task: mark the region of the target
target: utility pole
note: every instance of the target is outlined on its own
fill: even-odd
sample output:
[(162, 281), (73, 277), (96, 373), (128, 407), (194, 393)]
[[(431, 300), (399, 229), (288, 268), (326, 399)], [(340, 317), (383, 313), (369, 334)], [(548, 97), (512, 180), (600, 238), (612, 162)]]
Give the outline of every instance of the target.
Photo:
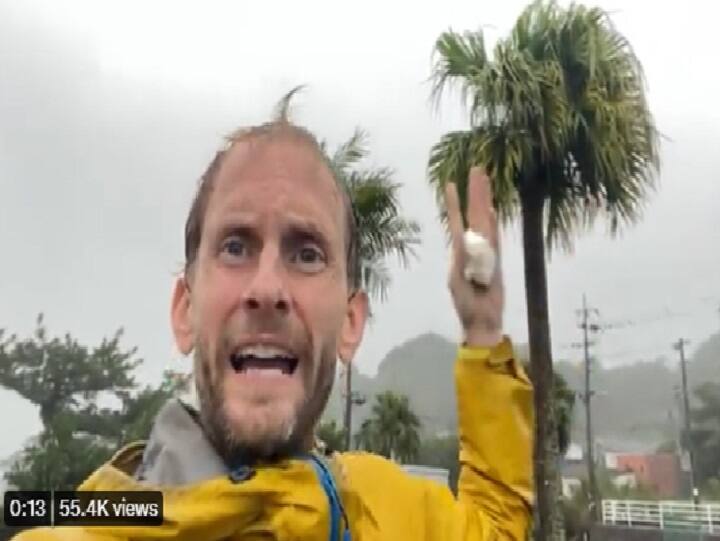
[(678, 351), (680, 355), (680, 361), (682, 381), (682, 392), (684, 415), (684, 432), (683, 445), (688, 454), (690, 470), (691, 484), (691, 492), (693, 500), (697, 503), (698, 497), (698, 492), (695, 467), (693, 447), (691, 433), (691, 412), (689, 404), (685, 351), (685, 345), (689, 343), (687, 339), (680, 338), (677, 342), (673, 344), (674, 349)]
[(587, 469), (589, 489), (592, 506), (592, 517), (597, 521), (599, 517), (599, 497), (597, 486), (594, 456), (594, 442), (592, 426), (592, 419), (591, 398), (594, 393), (591, 386), (591, 359), (589, 351), (590, 344), (589, 337), (589, 331), (597, 332), (600, 327), (589, 323), (589, 316), (590, 309), (588, 308), (585, 295), (583, 295), (582, 321), (584, 358), (585, 384), (583, 399), (586, 415), (586, 453)]
[(352, 391), (352, 369), (350, 363), (348, 363), (345, 368), (345, 404), (344, 421), (345, 443), (345, 450), (347, 451), (351, 450), (352, 439), (352, 407), (363, 405), (366, 401), (366, 397), (358, 392)]
[(345, 450), (348, 451), (351, 449), (352, 421), (352, 385), (351, 376), (352, 372), (350, 363), (347, 363), (345, 369), (345, 420), (344, 424), (345, 434)]

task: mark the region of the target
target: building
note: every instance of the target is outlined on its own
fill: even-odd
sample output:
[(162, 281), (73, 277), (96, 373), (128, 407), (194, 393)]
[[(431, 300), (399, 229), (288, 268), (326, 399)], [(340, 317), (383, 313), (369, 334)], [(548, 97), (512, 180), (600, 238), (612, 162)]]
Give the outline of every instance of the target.
[(577, 491), (581, 490), (583, 481), (587, 476), (587, 466), (585, 462), (583, 447), (572, 442), (568, 447), (567, 451), (560, 464), (561, 486), (563, 497), (567, 499), (572, 498)]
[(684, 484), (684, 476), (682, 471), (680, 459), (676, 454), (668, 453), (645, 454), (641, 453), (608, 453), (606, 464), (609, 470), (622, 474), (634, 474), (636, 484), (649, 488), (659, 496), (663, 498), (676, 498), (682, 495)]

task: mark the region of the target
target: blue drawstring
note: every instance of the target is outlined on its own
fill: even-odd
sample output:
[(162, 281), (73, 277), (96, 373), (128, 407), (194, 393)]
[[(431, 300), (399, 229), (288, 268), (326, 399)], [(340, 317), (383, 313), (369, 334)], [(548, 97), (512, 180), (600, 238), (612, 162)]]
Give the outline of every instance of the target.
[[(342, 541), (351, 541), (351, 536), (346, 517), (345, 516), (332, 475), (324, 463), (316, 456), (311, 454), (304, 457), (310, 460), (314, 467), (319, 478), (322, 487), (328, 499), (331, 513), (331, 520), (329, 541), (335, 541), (335, 535), (338, 530), (341, 519), (345, 518), (345, 523), (342, 536)], [(235, 467), (230, 469), (229, 476), (232, 481), (236, 483), (248, 480), (255, 475), (254, 469), (246, 465), (240, 464)]]
[[(344, 515), (335, 484), (332, 475), (322, 461), (317, 457), (311, 454), (310, 459), (317, 473), (323, 488), (329, 500), (331, 515), (331, 525), (329, 541), (334, 541), (336, 533), (339, 528), (339, 524), (342, 517)], [(346, 522), (343, 529), (342, 541), (351, 541), (350, 531)]]

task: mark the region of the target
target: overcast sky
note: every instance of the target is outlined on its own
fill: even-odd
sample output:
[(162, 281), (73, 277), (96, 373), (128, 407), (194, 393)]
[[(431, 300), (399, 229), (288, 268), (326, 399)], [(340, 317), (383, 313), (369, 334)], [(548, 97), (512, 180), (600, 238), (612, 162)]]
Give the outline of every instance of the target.
[[(486, 2), (451, 0), (409, 3), (368, 0), (361, 2), (197, 2), (0, 0), (0, 319), (0, 327), (23, 336), (32, 331), (37, 313), (44, 312), (51, 333), (70, 333), (90, 345), (124, 326), (126, 347), (137, 345), (146, 362), (139, 375), (143, 381), (156, 381), (163, 368), (187, 366), (172, 344), (168, 313), (172, 282), (182, 263), (183, 224), (196, 181), (224, 135), (237, 126), (265, 121), (277, 99), (295, 84), (310, 85), (297, 101), (294, 118), (334, 144), (346, 139), (359, 124), (370, 132), (373, 164), (393, 167), (401, 184), (403, 210), (423, 225), (423, 244), (410, 272), (394, 267), (390, 301), (379, 307), (356, 360), (362, 372), (372, 373), (389, 349), (423, 332), (434, 331), (456, 339), (458, 329), (445, 286), (447, 258), (433, 196), (425, 177), (429, 149), (445, 131), (467, 127), (456, 98), (447, 100), (436, 115), (428, 103), (432, 43), (441, 31), (485, 28), (490, 41), (506, 33), (524, 5), (523, 1)], [(664, 355), (674, 359), (670, 343), (682, 335), (696, 345), (717, 328), (720, 299), (720, 77), (717, 73), (717, 7), (710, 1), (663, 2), (612, 0), (599, 2), (631, 41), (647, 72), (650, 105), (663, 134), (661, 187), (649, 202), (642, 222), (617, 239), (608, 238), (603, 227), (579, 239), (573, 255), (555, 254), (548, 273), (555, 358), (577, 359), (577, 314), (584, 293), (608, 323), (634, 322), (604, 334), (597, 352), (606, 366)], [(506, 328), (518, 342), (527, 340), (520, 233), (513, 229), (505, 234), (505, 267), (508, 296)], [(0, 390), (0, 458), (18, 449), (40, 426), (35, 408), (12, 393)]]

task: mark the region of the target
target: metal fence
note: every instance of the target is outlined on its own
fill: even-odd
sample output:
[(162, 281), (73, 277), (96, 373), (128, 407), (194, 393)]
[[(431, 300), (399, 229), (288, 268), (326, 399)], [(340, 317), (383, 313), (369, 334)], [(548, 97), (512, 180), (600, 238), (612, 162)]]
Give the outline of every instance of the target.
[(604, 524), (663, 529), (682, 530), (689, 530), (710, 533), (720, 533), (720, 503), (703, 503), (695, 504), (691, 502), (659, 501), (608, 500), (603, 500), (602, 505), (602, 518)]

